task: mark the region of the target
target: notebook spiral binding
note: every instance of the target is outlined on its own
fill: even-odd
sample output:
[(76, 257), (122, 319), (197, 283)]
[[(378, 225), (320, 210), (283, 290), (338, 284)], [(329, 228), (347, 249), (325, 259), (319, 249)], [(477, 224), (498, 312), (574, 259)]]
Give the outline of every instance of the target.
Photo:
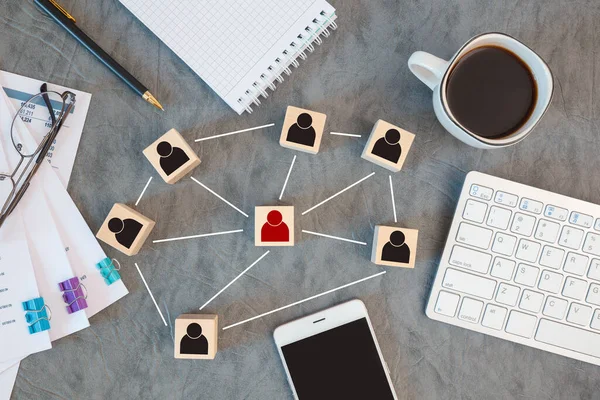
[(319, 46), (323, 43), (321, 36), (325, 38), (329, 37), (332, 30), (336, 30), (338, 26), (335, 21), (336, 15), (327, 15), (326, 11), (321, 11), (318, 17), (313, 19), (312, 24), (306, 27), (302, 33), (298, 34), (297, 39), (290, 43), (288, 48), (282, 52), (281, 56), (276, 58), (266, 71), (261, 74), (251, 87), (245, 91), (245, 95), (237, 100), (244, 108), (248, 113), (252, 113), (252, 104), (257, 106), (261, 104), (259, 97), (268, 98), (268, 93), (265, 88), (269, 88), (273, 92), (276, 88), (275, 81), (281, 83), (285, 80), (282, 75), (291, 75), (292, 71), (291, 66), (298, 68), (300, 64), (297, 59), (307, 60), (307, 52), (312, 53), (315, 49), (314, 43)]

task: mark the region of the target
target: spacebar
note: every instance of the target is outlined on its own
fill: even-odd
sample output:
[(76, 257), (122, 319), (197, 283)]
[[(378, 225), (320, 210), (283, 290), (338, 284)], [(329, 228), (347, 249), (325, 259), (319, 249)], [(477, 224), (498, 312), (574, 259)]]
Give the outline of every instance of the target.
[(595, 357), (600, 358), (600, 335), (592, 332), (544, 319), (541, 319), (535, 338), (538, 341), (580, 353)]

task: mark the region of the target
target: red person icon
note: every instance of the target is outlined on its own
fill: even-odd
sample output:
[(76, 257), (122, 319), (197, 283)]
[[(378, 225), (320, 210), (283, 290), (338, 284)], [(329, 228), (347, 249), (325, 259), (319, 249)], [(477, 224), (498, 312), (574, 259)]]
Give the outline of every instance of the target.
[(283, 222), (283, 218), (282, 213), (276, 210), (273, 210), (268, 213), (267, 218), (267, 222), (262, 226), (261, 233), (261, 242), (285, 242), (289, 241), (289, 229), (287, 225)]

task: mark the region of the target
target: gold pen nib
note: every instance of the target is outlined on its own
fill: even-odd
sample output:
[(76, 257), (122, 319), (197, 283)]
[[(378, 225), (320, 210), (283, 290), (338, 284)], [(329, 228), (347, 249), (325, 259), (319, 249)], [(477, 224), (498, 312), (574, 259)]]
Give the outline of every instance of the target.
[(154, 96), (148, 91), (146, 91), (142, 96), (144, 100), (145, 100), (156, 107), (157, 108), (163, 111), (164, 111), (164, 108), (162, 106)]

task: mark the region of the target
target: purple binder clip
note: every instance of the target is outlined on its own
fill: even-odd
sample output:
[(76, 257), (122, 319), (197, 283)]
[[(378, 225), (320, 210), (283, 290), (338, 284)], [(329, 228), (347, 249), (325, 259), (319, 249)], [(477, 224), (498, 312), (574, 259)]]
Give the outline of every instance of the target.
[(66, 304), (67, 302), (67, 312), (70, 314), (77, 312), (84, 309), (88, 307), (86, 300), (87, 296), (87, 290), (85, 290), (85, 286), (81, 284), (78, 277), (74, 277), (63, 282), (59, 283), (59, 287), (63, 294), (63, 299)]

